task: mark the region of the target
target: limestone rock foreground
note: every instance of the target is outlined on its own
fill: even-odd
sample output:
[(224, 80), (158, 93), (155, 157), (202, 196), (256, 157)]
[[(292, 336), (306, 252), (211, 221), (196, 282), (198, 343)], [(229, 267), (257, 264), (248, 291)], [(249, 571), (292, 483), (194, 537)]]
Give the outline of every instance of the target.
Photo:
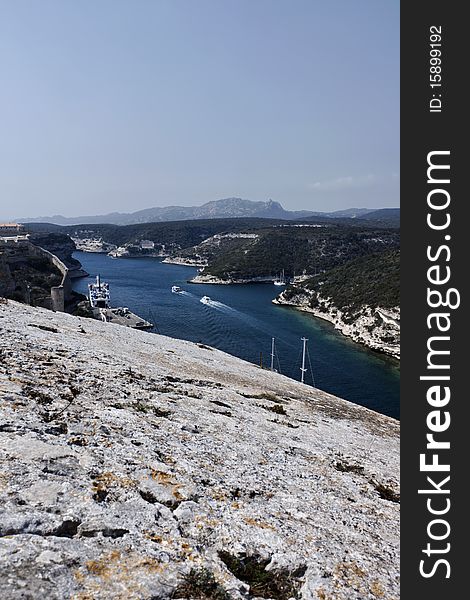
[(65, 599), (78, 600), (196, 598), (221, 600), (255, 598), (340, 600), (399, 599), (399, 491), (398, 487), (399, 427), (396, 421), (204, 346), (10, 302), (0, 302), (0, 582), (1, 596), (10, 599)]

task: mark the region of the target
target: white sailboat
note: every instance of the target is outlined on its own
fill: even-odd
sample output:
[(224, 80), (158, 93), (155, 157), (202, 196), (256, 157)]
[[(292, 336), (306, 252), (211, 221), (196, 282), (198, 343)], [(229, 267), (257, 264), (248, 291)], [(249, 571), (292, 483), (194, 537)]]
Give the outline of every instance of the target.
[(301, 383), (305, 383), (305, 376), (308, 370), (306, 363), (307, 358), (310, 369), (310, 374), (312, 381), (312, 387), (316, 387), (314, 378), (313, 373), (312, 366), (307, 344), (309, 338), (301, 337), (302, 345), (302, 363), (300, 368), (301, 374), (301, 380), (300, 378)]
[(282, 273), (279, 274), (278, 278), (273, 281), (274, 285), (279, 286), (285, 286), (286, 284), (285, 277), (285, 273), (283, 268)]

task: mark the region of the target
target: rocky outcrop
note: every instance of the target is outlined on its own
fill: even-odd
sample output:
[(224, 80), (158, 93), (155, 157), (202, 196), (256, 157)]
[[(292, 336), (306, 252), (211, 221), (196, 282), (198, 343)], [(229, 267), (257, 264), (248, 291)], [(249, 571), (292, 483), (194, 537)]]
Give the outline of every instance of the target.
[[(284, 292), (274, 299), (273, 303), (280, 305), (290, 306), (301, 311), (308, 312), (317, 317), (331, 322), (341, 333), (355, 341), (372, 349), (400, 359), (400, 307), (387, 308), (364, 306), (354, 312), (353, 316), (342, 311), (332, 303), (330, 298), (325, 299), (308, 289), (300, 288), (293, 294), (291, 288), (287, 298)], [(312, 307), (312, 297), (315, 297), (315, 307)]]
[(0, 304), (0, 442), (3, 461), (0, 474), (0, 583), (5, 599), (109, 600), (184, 598), (240, 599), (247, 598), (360, 600), (399, 597), (399, 492), (398, 487), (399, 429), (396, 421), (240, 360), (209, 347), (9, 302)]

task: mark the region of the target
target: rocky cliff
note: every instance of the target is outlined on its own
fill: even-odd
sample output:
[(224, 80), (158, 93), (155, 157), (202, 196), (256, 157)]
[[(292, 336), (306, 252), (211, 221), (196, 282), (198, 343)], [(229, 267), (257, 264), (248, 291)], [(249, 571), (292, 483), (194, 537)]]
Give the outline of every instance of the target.
[(400, 307), (388, 308), (363, 306), (355, 312), (353, 317), (336, 306), (330, 298), (324, 298), (315, 295), (315, 308), (311, 304), (315, 292), (302, 289), (295, 293), (290, 292), (287, 298), (284, 292), (272, 301), (276, 304), (289, 306), (302, 311), (310, 313), (319, 318), (329, 321), (344, 335), (356, 342), (364, 345), (373, 350), (379, 351), (399, 359), (400, 355)]
[(348, 261), (341, 265), (312, 277), (301, 278), (292, 285), (286, 288), (274, 302), (278, 304), (289, 305), (329, 321), (345, 335), (362, 344), (395, 357), (400, 358), (400, 251), (396, 249), (370, 254)]
[(10, 302), (0, 303), (0, 436), (1, 454), (0, 581), (3, 597), (10, 599), (114, 600), (182, 598), (217, 599), (292, 598), (331, 600), (399, 599), (399, 493), (398, 489), (399, 427), (396, 421), (204, 346)]

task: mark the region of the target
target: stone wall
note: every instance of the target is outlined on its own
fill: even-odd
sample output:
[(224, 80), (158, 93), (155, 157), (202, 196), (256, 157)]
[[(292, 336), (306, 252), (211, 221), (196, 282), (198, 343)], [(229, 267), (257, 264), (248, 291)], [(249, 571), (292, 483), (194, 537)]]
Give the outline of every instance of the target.
[(68, 267), (55, 255), (41, 247), (30, 244), (33, 248), (38, 250), (40, 255), (47, 257), (51, 262), (62, 274), (62, 280), (60, 285), (51, 288), (51, 292), (52, 310), (62, 312), (65, 310), (65, 305), (71, 298), (72, 287), (70, 275)]
[(42, 247), (33, 244), (28, 240), (24, 238), (13, 239), (15, 238), (4, 239), (0, 239), (0, 249), (5, 250), (0, 257), (0, 272), (6, 276), (2, 278), (2, 283), (0, 290), (1, 295), (8, 296), (10, 289), (15, 287), (9, 268), (8, 263), (15, 260), (15, 255), (17, 250), (21, 250), (23, 255), (38, 256), (45, 258), (62, 274), (62, 279), (60, 285), (51, 288), (51, 310), (64, 312), (66, 303), (70, 301), (72, 297), (72, 286), (69, 268), (58, 257)]

